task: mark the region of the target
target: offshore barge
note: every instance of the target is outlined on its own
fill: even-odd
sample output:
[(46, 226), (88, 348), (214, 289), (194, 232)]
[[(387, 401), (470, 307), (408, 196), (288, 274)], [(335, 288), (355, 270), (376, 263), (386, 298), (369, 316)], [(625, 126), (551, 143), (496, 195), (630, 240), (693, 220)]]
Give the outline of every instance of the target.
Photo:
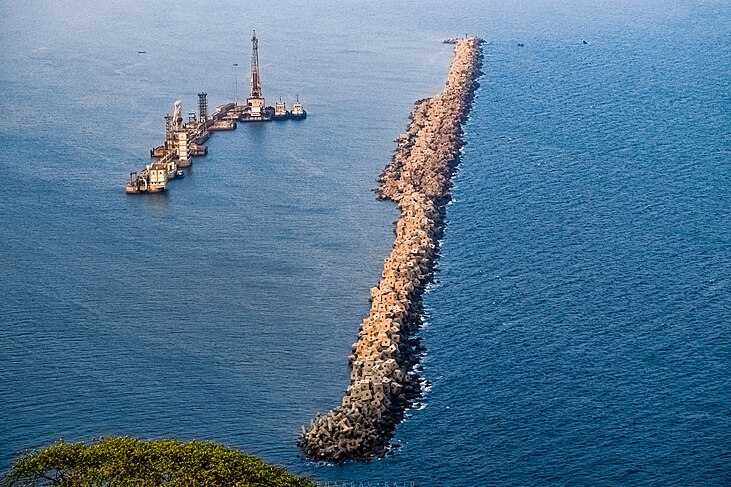
[(173, 115), (165, 115), (165, 129), (166, 137), (164, 143), (150, 150), (151, 161), (140, 171), (131, 172), (124, 191), (129, 194), (148, 193), (157, 193), (167, 189), (167, 183), (170, 179), (181, 178), (186, 174), (183, 169), (191, 166), (193, 157), (207, 155), (208, 149), (205, 144), (211, 132), (235, 130), (238, 122), (266, 122), (276, 120), (300, 120), (306, 118), (306, 113), (297, 97), (291, 112), (286, 110), (286, 105), (280, 98), (275, 107), (266, 106), (261, 87), (258, 56), (258, 41), (255, 31), (252, 37), (251, 74), (251, 90), (244, 106), (235, 102), (219, 106), (210, 117), (207, 112), (207, 93), (198, 93), (198, 112), (189, 112), (187, 122), (183, 121), (181, 101), (176, 101), (173, 108)]

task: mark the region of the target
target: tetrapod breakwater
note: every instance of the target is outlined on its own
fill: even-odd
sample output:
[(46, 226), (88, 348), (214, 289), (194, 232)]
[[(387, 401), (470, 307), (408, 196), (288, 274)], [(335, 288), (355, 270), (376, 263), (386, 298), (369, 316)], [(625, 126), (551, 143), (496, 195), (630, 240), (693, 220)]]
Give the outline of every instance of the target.
[(399, 136), (394, 156), (381, 175), (379, 182), (379, 198), (395, 201), (401, 210), (395, 229), (396, 238), (390, 255), (386, 257), (380, 283), (370, 291), (372, 305), (368, 317), (361, 323), (359, 335), (350, 357), (351, 381), (340, 405), (312, 420), (307, 428), (303, 427), (298, 443), (307, 455), (316, 460), (336, 462), (367, 459), (386, 453), (396, 425), (403, 419), (405, 409), (421, 392), (420, 380), (413, 367), (419, 361), (419, 345), (414, 336), (421, 323), (421, 298), (424, 289), (431, 277), (444, 222), (445, 206), (449, 198), (450, 180), (458, 161), (463, 123), (467, 118), (481, 63), (481, 40), (474, 36), (449, 40), (454, 45), (455, 55), (443, 91), (433, 97), (417, 101), (406, 132)]

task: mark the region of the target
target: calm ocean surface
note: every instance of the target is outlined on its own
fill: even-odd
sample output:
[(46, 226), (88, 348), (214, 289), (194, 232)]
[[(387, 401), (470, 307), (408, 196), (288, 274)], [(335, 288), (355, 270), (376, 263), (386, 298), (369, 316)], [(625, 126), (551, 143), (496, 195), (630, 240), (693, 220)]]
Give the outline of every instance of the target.
[[(55, 439), (86, 440), (103, 435), (215, 440), (323, 481), (430, 486), (615, 485), (730, 485), (731, 471), (731, 3), (720, 0), (580, 1), (334, 2), (136, 2), (30, 1), (0, 4), (0, 466), (4, 471), (20, 450), (46, 445)], [(304, 459), (294, 444), (301, 424), (337, 403), (348, 382), (347, 356), (393, 238), (394, 205), (375, 201), (376, 178), (389, 159), (414, 101), (440, 91), (453, 53), (440, 40), (467, 32), (486, 38), (484, 72), (466, 132), (436, 278), (425, 299), (423, 376), (432, 384), (422, 403), (396, 431), (397, 452), (370, 464), (318, 465)], [(291, 104), (297, 93), (311, 116), (304, 122), (245, 126), (211, 137), (208, 157), (196, 159), (192, 172), (163, 195), (128, 197), (123, 187), (127, 174), (145, 164), (147, 151), (163, 139), (163, 116), (179, 98), (185, 111), (194, 110), (198, 91), (207, 91), (211, 107), (241, 97), (247, 89), (251, 29), (258, 29), (264, 93), (271, 105), (280, 95)]]

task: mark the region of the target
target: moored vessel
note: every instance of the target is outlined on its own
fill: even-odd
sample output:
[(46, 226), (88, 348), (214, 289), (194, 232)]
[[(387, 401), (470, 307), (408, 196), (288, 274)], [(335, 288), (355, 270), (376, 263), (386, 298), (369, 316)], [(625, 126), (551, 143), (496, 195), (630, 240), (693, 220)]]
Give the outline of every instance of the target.
[(130, 178), (126, 185), (125, 190), (127, 194), (136, 194), (140, 192), (140, 185), (138, 176), (136, 171), (130, 173)]
[(305, 119), (307, 116), (307, 112), (304, 110), (302, 105), (299, 100), (299, 98), (297, 95), (296, 101), (293, 106), (292, 110), (290, 113), (290, 118), (297, 120)]
[(286, 109), (286, 104), (282, 100), (280, 96), (279, 101), (275, 103), (275, 109), (273, 117), (274, 120), (285, 120), (290, 117), (290, 113)]
[(235, 130), (237, 126), (235, 121), (229, 120), (217, 120), (210, 126), (208, 130), (212, 132), (220, 131), (224, 131)]

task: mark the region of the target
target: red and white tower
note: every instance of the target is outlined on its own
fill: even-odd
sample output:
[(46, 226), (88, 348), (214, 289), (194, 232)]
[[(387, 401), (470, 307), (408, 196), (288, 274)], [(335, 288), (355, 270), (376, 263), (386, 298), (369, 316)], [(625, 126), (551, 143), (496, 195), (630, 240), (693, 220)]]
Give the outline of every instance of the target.
[(260, 78), (258, 56), (258, 40), (254, 31), (252, 39), (251, 76), (251, 90), (250, 95), (247, 99), (247, 104), (250, 110), (251, 117), (261, 117), (265, 104), (264, 96), (262, 96)]

